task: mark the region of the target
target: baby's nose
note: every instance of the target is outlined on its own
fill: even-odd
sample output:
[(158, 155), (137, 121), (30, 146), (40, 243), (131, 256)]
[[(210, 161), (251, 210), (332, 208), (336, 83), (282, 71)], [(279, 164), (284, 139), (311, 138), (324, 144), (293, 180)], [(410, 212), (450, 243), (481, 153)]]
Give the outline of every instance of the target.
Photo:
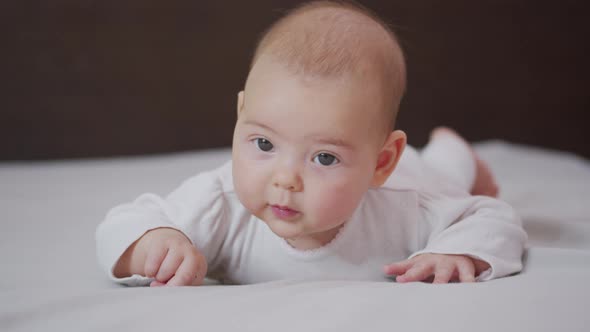
[(303, 187), (303, 182), (298, 172), (293, 169), (287, 168), (281, 168), (275, 172), (273, 180), (273, 186), (290, 191), (297, 192), (302, 191)]

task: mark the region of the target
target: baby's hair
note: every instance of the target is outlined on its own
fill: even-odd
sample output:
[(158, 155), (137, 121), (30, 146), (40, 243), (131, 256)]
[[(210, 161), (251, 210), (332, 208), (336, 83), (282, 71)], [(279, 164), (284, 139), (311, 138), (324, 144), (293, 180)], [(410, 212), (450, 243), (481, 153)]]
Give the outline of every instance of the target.
[(346, 74), (354, 74), (379, 80), (383, 93), (388, 118), (386, 122), (389, 131), (393, 129), (400, 102), (405, 90), (406, 76), (404, 57), (393, 30), (386, 23), (368, 9), (354, 2), (326, 0), (305, 3), (293, 9), (269, 27), (262, 35), (257, 45), (251, 64), (251, 69), (262, 54), (266, 54), (271, 56), (296, 74), (302, 74), (307, 76), (336, 77)]

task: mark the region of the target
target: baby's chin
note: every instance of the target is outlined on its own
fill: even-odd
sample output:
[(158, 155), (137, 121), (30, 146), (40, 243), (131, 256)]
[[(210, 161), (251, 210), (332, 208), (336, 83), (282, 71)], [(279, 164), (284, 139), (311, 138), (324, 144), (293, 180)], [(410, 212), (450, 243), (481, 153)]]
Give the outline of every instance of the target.
[(261, 220), (269, 227), (274, 234), (284, 239), (290, 239), (299, 237), (304, 234), (304, 229), (301, 220), (293, 221), (286, 221), (274, 218), (264, 218), (264, 216), (256, 216)]

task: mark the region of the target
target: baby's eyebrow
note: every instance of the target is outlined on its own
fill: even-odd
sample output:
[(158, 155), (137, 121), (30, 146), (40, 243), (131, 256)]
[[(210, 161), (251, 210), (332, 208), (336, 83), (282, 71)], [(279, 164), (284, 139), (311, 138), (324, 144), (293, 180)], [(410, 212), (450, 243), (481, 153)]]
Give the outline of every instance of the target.
[(353, 150), (353, 145), (348, 142), (338, 138), (310, 136), (309, 138), (313, 139), (316, 142), (323, 144), (332, 145), (348, 149)]
[(276, 133), (276, 130), (275, 130), (269, 126), (259, 122), (250, 120), (246, 120), (245, 122), (244, 120), (244, 124), (248, 125), (257, 126), (265, 129), (270, 131), (274, 133)]

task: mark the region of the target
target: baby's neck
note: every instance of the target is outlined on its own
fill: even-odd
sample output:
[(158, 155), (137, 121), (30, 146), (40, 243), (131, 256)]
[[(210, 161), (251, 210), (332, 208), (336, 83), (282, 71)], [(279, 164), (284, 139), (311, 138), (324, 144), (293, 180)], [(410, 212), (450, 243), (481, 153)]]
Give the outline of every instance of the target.
[(335, 239), (343, 225), (341, 225), (333, 229), (319, 233), (310, 234), (294, 238), (287, 238), (285, 239), (288, 244), (294, 248), (302, 251), (309, 250), (317, 249), (322, 247), (326, 245)]

